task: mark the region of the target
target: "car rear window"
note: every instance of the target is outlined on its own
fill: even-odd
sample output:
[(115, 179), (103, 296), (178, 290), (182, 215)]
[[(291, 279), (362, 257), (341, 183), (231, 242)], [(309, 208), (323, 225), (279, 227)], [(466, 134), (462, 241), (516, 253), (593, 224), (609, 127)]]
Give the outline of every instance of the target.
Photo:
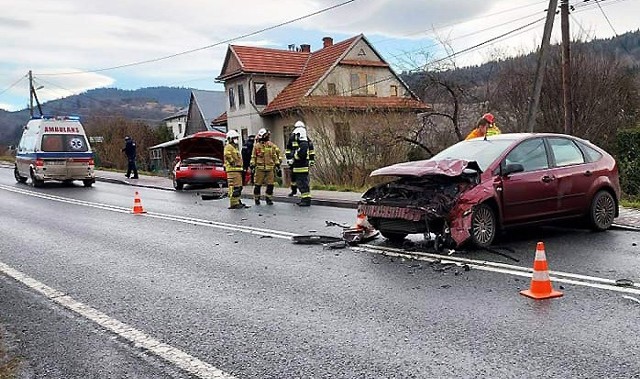
[(559, 167), (585, 163), (585, 160), (582, 152), (574, 142), (565, 138), (549, 138), (548, 140), (555, 159), (555, 165)]
[(88, 151), (88, 146), (85, 138), (83, 135), (69, 134), (43, 134), (41, 149), (45, 152), (84, 152)]

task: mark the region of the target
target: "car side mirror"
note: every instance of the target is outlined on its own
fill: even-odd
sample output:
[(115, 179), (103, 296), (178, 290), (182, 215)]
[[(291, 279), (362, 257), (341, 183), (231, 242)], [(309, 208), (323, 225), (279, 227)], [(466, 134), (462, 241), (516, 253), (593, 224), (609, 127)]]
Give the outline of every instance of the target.
[(517, 163), (513, 163), (511, 164), (507, 164), (502, 171), (502, 176), (507, 176), (514, 173), (523, 172), (524, 168), (522, 164)]

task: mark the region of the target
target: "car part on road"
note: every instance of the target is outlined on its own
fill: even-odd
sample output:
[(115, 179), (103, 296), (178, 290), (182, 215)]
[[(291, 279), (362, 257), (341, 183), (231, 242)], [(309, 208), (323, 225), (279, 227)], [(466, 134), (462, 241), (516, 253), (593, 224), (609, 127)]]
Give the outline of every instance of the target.
[(299, 244), (326, 244), (340, 242), (344, 240), (339, 237), (326, 236), (320, 235), (299, 235), (297, 236), (293, 236), (292, 239), (293, 242)]
[(635, 298), (631, 296), (623, 295), (622, 297), (626, 299), (630, 300), (636, 303), (640, 304), (640, 299)]
[(218, 200), (227, 197), (228, 195), (227, 191), (212, 191), (214, 192), (204, 193), (198, 193), (200, 196), (202, 200)]
[(634, 284), (633, 280), (629, 279), (617, 279), (615, 282), (616, 286), (629, 287), (633, 287), (634, 285)]

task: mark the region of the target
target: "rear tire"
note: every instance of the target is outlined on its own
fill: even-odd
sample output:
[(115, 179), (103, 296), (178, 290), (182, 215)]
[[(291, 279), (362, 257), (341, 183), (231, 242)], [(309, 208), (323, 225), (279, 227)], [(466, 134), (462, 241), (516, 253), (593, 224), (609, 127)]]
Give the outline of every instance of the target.
[(609, 229), (613, 223), (615, 215), (616, 202), (612, 195), (606, 191), (598, 191), (592, 199), (589, 215), (589, 223), (592, 230), (597, 231), (603, 231)]
[(26, 182), (28, 178), (20, 176), (17, 166), (15, 166), (14, 169), (14, 176), (17, 182), (20, 183), (26, 183)]
[(401, 242), (407, 237), (408, 233), (396, 232), (384, 231), (380, 231), (383, 237), (384, 237), (392, 242)]
[(84, 187), (92, 187), (92, 186), (94, 182), (94, 180), (90, 179), (86, 179), (82, 181), (84, 182), (83, 183)]
[(173, 185), (175, 189), (175, 190), (179, 191), (183, 190), (184, 186), (185, 185), (181, 182), (174, 179), (173, 181)]
[(31, 180), (33, 187), (38, 188), (38, 187), (42, 187), (44, 184), (44, 180), (40, 180), (36, 178), (33, 170), (31, 170), (30, 173)]
[(476, 246), (485, 248), (490, 246), (495, 238), (497, 233), (497, 220), (493, 208), (488, 205), (483, 203), (475, 207), (472, 217), (471, 226), (471, 242)]

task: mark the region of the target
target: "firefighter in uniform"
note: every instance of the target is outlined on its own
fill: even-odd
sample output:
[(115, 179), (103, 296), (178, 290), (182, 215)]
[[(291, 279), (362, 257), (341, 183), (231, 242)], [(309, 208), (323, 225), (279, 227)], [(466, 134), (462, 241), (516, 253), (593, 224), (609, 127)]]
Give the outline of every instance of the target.
[(254, 199), (256, 205), (260, 205), (261, 189), (261, 185), (266, 185), (266, 191), (265, 200), (268, 205), (274, 205), (272, 200), (275, 180), (275, 172), (279, 167), (281, 162), (279, 149), (274, 143), (270, 141), (270, 132), (263, 127), (258, 132), (251, 156), (250, 169), (255, 172), (254, 181)]
[(312, 161), (310, 143), (310, 141), (308, 141), (306, 128), (302, 127), (298, 127), (293, 132), (295, 141), (297, 142), (298, 146), (293, 152), (292, 167), (293, 174), (296, 179), (296, 184), (301, 194), (301, 201), (296, 205), (303, 206), (311, 206), (311, 199), (309, 175), (309, 168)]
[(227, 142), (224, 149), (224, 165), (227, 176), (228, 190), (228, 194), (230, 201), (229, 209), (239, 209), (249, 207), (242, 203), (240, 199), (243, 186), (243, 163), (239, 148), (239, 140), (240, 136), (238, 132), (234, 130), (230, 130), (226, 136)]
[[(293, 131), (289, 137), (286, 147), (285, 152), (285, 157), (287, 161), (291, 175), (291, 185), (290, 183), (291, 192), (287, 195), (290, 197), (295, 196), (298, 188), (296, 182), (296, 176), (292, 169), (293, 159), (293, 155), (294, 151), (299, 147), (298, 142), (295, 135)], [(307, 139), (309, 144), (309, 162), (310, 166), (313, 166), (315, 156), (313, 144), (307, 135)], [(306, 129), (306, 125), (301, 121), (297, 121), (294, 125), (294, 130), (298, 128), (302, 128)]]

